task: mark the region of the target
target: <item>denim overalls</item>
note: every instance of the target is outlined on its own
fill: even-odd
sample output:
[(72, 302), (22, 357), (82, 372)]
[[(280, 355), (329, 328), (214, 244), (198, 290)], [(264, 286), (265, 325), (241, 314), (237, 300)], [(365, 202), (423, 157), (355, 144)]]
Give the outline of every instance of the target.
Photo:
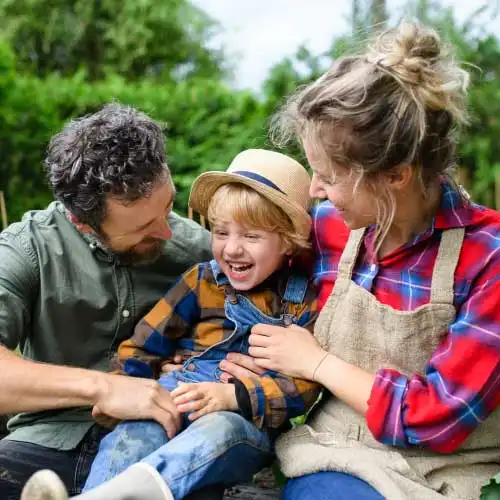
[[(193, 422), (184, 417), (184, 428), (170, 442), (163, 427), (154, 421), (124, 421), (103, 439), (83, 491), (92, 489), (117, 475), (136, 462), (144, 461), (155, 467), (165, 480), (176, 499), (181, 499), (192, 491), (213, 484), (231, 485), (251, 480), (252, 476), (274, 460), (273, 443), (266, 430), (261, 430), (238, 413), (222, 411), (206, 415)], [(296, 321), (295, 317), (286, 313), (287, 303), (302, 303), (307, 292), (308, 282), (307, 277), (293, 274), (289, 276), (283, 297), (283, 312), (279, 318), (270, 317), (258, 309), (245, 295), (235, 292), (226, 276), (220, 273), (220, 269), (215, 260), (210, 263), (219, 287), (225, 290), (225, 316), (233, 322), (234, 330), (228, 338), (187, 359), (182, 370), (163, 375), (158, 382), (170, 392), (181, 382), (217, 382), (222, 372), (218, 365), (228, 352), (239, 352), (248, 355), (250, 330), (256, 324), (261, 323), (280, 326), (288, 326)]]

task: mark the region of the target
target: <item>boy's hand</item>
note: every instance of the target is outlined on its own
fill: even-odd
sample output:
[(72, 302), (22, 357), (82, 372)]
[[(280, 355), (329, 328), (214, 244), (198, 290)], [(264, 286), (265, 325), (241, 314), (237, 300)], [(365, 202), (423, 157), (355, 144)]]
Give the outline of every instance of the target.
[(238, 409), (235, 387), (233, 384), (226, 384), (215, 382), (201, 382), (199, 383), (180, 383), (178, 387), (170, 393), (178, 410), (180, 413), (193, 412), (187, 417), (191, 420), (195, 420), (202, 416), (212, 412), (227, 410), (234, 410)]

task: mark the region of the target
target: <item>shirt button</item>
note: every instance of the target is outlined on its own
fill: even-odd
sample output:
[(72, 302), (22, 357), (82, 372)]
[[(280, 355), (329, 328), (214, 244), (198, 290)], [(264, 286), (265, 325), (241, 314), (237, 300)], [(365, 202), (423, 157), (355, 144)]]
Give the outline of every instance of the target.
[(187, 370), (188, 370), (192, 372), (194, 372), (196, 369), (196, 367), (194, 363), (190, 363), (189, 365), (188, 363)]
[(122, 315), (124, 318), (128, 318), (130, 315), (130, 311), (128, 309), (124, 309), (122, 312)]

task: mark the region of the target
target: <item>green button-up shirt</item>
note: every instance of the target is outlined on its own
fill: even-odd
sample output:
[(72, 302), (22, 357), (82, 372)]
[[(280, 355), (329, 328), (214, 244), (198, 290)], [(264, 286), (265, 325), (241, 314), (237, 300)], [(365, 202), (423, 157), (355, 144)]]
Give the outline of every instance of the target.
[[(174, 237), (166, 243), (162, 256), (155, 263), (145, 266), (121, 266), (113, 254), (80, 233), (68, 219), (61, 204), (54, 202), (46, 210), (28, 212), (19, 223), (14, 223), (0, 234), (0, 343), (10, 349), (19, 347), (24, 357), (36, 361), (108, 371), (110, 358), (121, 341), (131, 336), (134, 326), (159, 299), (184, 271), (196, 263), (210, 258), (209, 233), (194, 222), (173, 214), (168, 217)], [(9, 422), (9, 439), (24, 441), (62, 450), (75, 448), (93, 424), (90, 408), (65, 409), (15, 415)]]

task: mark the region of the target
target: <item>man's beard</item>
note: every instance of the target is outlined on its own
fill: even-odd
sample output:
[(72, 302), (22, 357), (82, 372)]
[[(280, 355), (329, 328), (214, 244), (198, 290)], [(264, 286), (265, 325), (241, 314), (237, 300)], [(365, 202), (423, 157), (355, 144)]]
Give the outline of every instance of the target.
[(114, 252), (121, 265), (138, 266), (144, 266), (152, 263), (156, 261), (160, 256), (162, 252), (163, 248), (163, 240), (156, 240), (155, 244), (150, 248), (144, 252), (136, 252), (133, 248), (125, 251), (119, 252)]
[(98, 232), (96, 235), (102, 245), (113, 253), (121, 265), (136, 266), (144, 266), (153, 263), (159, 258), (162, 253), (164, 244), (164, 240), (150, 238), (151, 246), (146, 251), (138, 252), (135, 250), (135, 246), (126, 250), (118, 251), (112, 248), (106, 235)]

